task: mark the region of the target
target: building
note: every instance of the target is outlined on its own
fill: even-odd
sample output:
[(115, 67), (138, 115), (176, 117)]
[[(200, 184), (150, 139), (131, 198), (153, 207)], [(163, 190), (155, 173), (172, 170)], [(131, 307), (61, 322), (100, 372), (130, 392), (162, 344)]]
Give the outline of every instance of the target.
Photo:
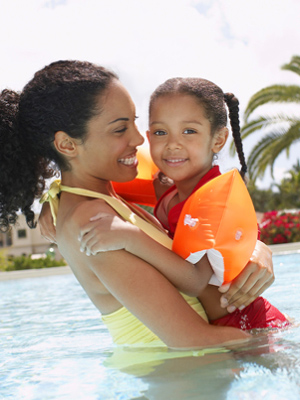
[(35, 229), (30, 229), (26, 223), (24, 215), (19, 215), (17, 224), (7, 233), (0, 232), (0, 250), (5, 250), (6, 256), (35, 255), (43, 255), (47, 253), (50, 249), (54, 248), (55, 258), (59, 260), (62, 258), (55, 244), (52, 244), (42, 237), (39, 227)]

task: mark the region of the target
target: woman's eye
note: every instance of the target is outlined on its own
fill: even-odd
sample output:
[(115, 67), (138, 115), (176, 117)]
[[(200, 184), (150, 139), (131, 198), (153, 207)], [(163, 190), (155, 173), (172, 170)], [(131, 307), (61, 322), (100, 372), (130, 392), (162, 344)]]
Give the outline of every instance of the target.
[(114, 131), (117, 133), (123, 133), (129, 128), (125, 127), (123, 128), (119, 128), (121, 129)]
[(192, 134), (196, 133), (196, 131), (192, 129), (186, 129), (186, 131), (185, 129), (183, 133), (186, 134)]
[(166, 132), (162, 130), (158, 130), (154, 132), (154, 135), (159, 136), (167, 135), (166, 134)]

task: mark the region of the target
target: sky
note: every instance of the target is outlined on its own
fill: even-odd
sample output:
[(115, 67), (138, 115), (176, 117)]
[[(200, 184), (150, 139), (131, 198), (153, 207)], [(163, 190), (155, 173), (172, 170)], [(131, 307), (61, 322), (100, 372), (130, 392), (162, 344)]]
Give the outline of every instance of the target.
[[(177, 76), (196, 76), (208, 79), (220, 86), (224, 92), (233, 92), (240, 100), (241, 121), (248, 101), (254, 93), (264, 87), (274, 84), (299, 84), (299, 76), (291, 72), (281, 70), (282, 65), (289, 62), (293, 55), (300, 55), (300, 31), (299, 26), (300, 0), (25, 0), (0, 0), (0, 31), (2, 39), (0, 43), (0, 89), (9, 88), (20, 91), (36, 71), (51, 62), (61, 59), (75, 59), (91, 61), (114, 70), (130, 93), (137, 106), (138, 126), (143, 134), (147, 129), (148, 100), (153, 90), (166, 79)], [(275, 181), (280, 182), (285, 173), (296, 163), (300, 149), (298, 144), (291, 149), (289, 159), (283, 153), (275, 164)], [(233, 167), (239, 167), (238, 159), (230, 157), (227, 145), (218, 159), (223, 172)], [(245, 153), (248, 154), (259, 138), (259, 134), (244, 140)], [(257, 182), (259, 187), (268, 187), (273, 182), (268, 169), (263, 179)], [(287, 112), (300, 112), (300, 108), (295, 107)]]

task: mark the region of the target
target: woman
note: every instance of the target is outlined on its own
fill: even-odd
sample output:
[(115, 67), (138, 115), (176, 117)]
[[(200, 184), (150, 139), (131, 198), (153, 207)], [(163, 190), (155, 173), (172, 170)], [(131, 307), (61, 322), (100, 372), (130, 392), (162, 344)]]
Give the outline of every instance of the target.
[[(115, 194), (110, 181), (122, 182), (132, 180), (137, 174), (136, 150), (143, 140), (135, 125), (135, 107), (128, 93), (112, 72), (89, 63), (76, 61), (60, 61), (51, 64), (35, 74), (34, 78), (26, 85), (21, 94), (6, 90), (2, 92), (0, 99), (2, 165), (0, 181), (1, 228), (5, 229), (16, 222), (18, 208), (23, 212), (30, 227), (35, 227), (34, 216), (31, 206), (35, 198), (41, 195), (45, 185), (45, 179), (54, 175), (53, 163), (57, 164), (61, 170), (63, 188), (52, 191), (52, 207), (57, 214), (56, 227), (57, 244), (61, 253), (69, 264), (78, 280), (107, 323), (117, 343), (162, 343), (175, 348), (194, 348), (214, 346), (234, 340), (248, 340), (249, 335), (234, 328), (210, 326), (200, 315), (199, 303), (192, 308), (176, 289), (158, 272), (151, 265), (124, 251), (105, 252), (90, 258), (80, 252), (77, 238), (81, 227), (94, 215), (100, 212), (116, 214), (109, 202), (117, 203), (119, 207), (132, 213)], [(118, 326), (119, 320), (126, 321), (127, 317), (141, 332), (131, 341), (132, 334), (128, 333), (128, 340), (122, 337), (122, 329)], [(178, 256), (167, 253), (166, 258), (170, 262), (177, 262)], [(256, 284), (255, 292), (267, 282), (264, 278)], [(99, 194), (102, 199), (95, 199), (89, 196)], [(115, 327), (121, 336), (116, 339)], [(59, 197), (59, 209), (54, 208)], [(133, 322), (133, 315), (139, 319)], [(74, 194), (74, 188), (80, 189)], [(83, 194), (82, 190), (89, 190)]]

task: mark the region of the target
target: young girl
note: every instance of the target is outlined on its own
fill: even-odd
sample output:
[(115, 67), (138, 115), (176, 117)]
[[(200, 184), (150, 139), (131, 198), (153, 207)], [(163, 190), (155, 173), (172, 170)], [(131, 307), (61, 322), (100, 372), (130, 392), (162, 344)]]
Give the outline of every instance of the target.
[[(243, 178), (247, 169), (240, 136), (238, 108), (238, 100), (231, 94), (224, 94), (220, 88), (210, 81), (197, 78), (176, 78), (168, 80), (157, 88), (151, 96), (149, 110), (149, 130), (147, 134), (149, 140), (151, 156), (154, 162), (163, 174), (174, 182), (173, 186), (166, 191), (165, 184), (155, 181), (156, 192), (161, 196), (154, 210), (155, 215), (173, 239), (180, 213), (188, 197), (207, 182), (220, 175), (219, 166), (213, 166), (213, 160), (224, 146), (228, 137), (226, 103), (228, 107), (232, 131), (239, 158), (242, 166), (241, 173)], [(261, 297), (259, 297), (246, 307), (241, 306), (239, 310), (231, 309), (231, 314), (219, 306), (220, 294), (215, 286), (207, 285), (213, 273), (208, 262), (204, 262), (200, 267), (196, 265), (201, 271), (198, 276), (201, 282), (197, 288), (198, 293), (191, 293), (197, 295), (204, 307), (211, 323), (217, 325), (228, 325), (246, 329), (273, 327), (281, 327), (290, 324), (283, 314)], [(92, 224), (82, 229), (82, 235), (88, 233), (82, 240), (81, 249), (93, 254), (104, 248), (102, 235)], [(184, 279), (174, 266), (165, 265), (158, 269), (174, 284), (181, 290), (186, 292), (186, 286), (192, 277), (187, 273)], [(114, 230), (114, 243), (111, 249), (122, 248), (133, 251), (128, 237), (118, 236)], [(152, 250), (141, 247), (141, 251), (137, 255), (143, 258), (143, 254)], [(106, 244), (105, 250), (109, 249)]]

